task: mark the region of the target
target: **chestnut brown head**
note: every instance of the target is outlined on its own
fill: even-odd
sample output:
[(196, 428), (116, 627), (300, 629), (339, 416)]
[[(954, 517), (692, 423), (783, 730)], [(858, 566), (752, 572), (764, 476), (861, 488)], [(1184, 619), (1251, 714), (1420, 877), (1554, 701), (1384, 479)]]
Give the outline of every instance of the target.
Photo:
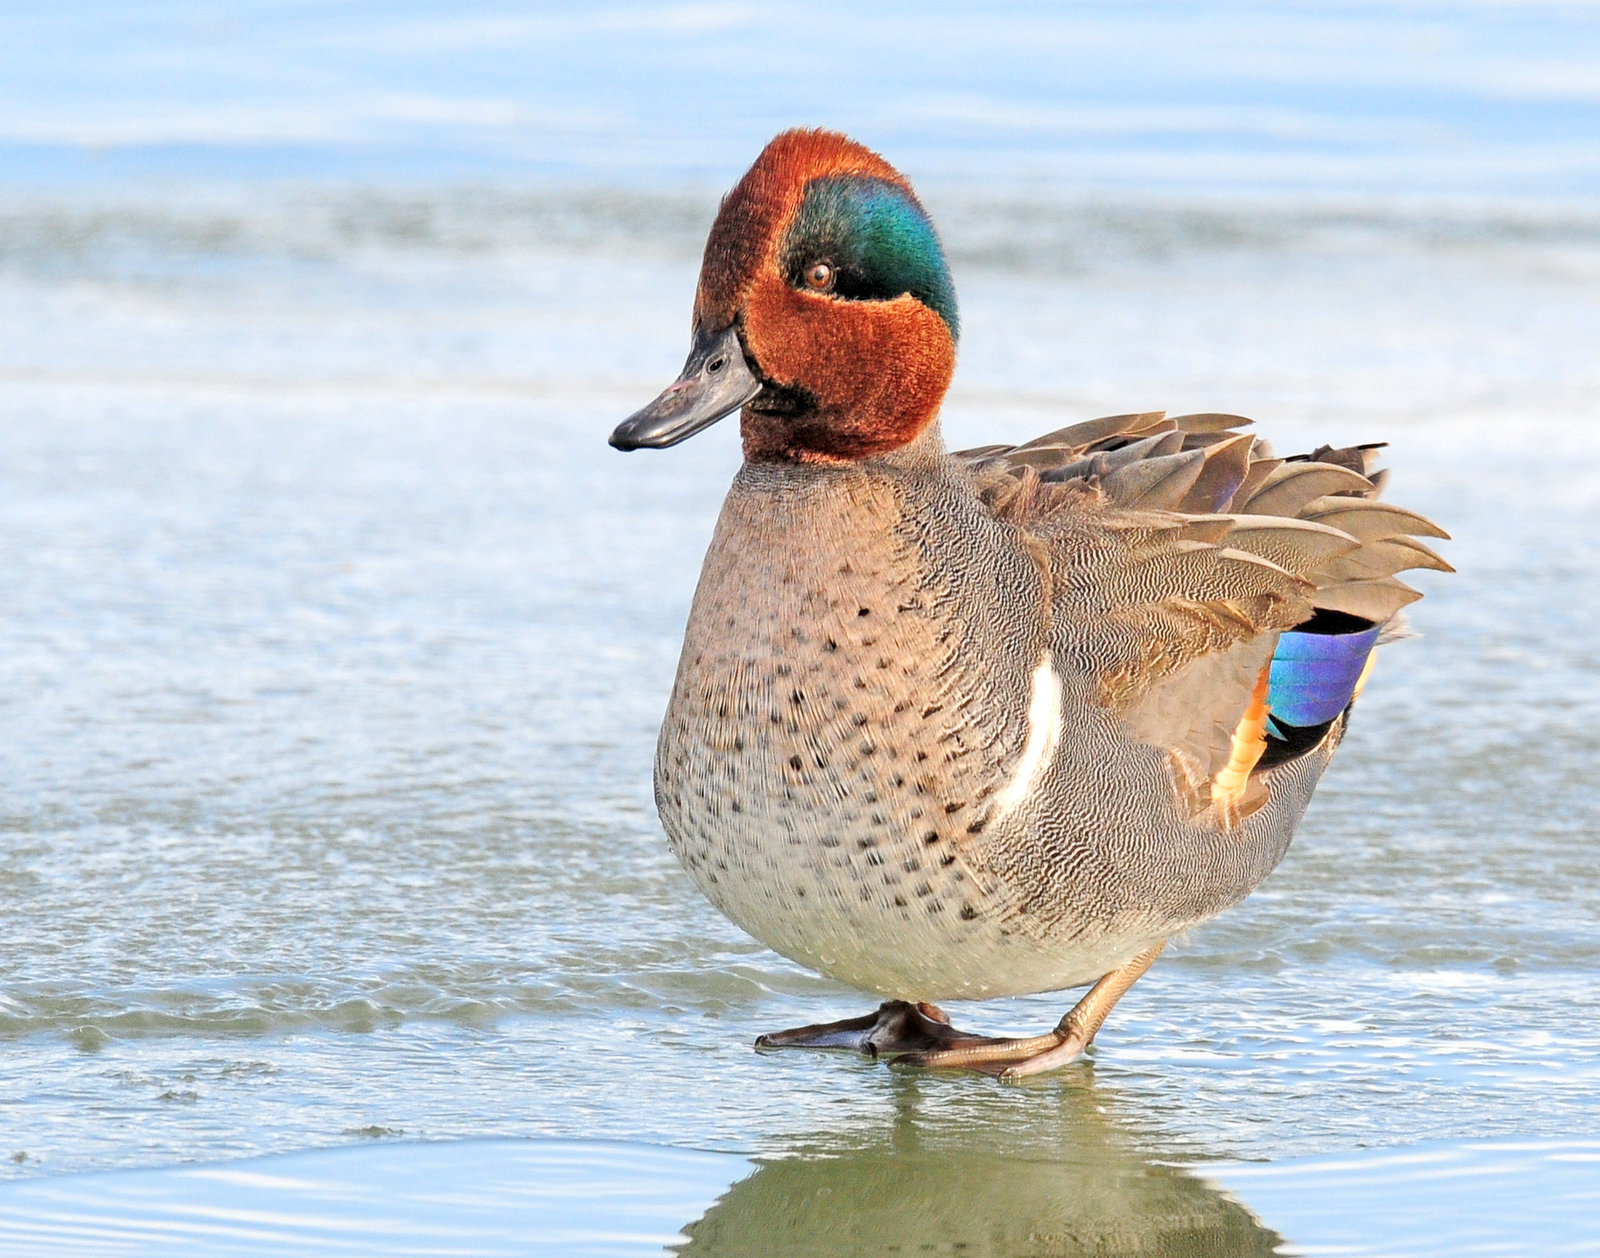
[(723, 201), (708, 238), (695, 304), (694, 347), (679, 381), (613, 432), (611, 443), (621, 449), (670, 446), (741, 407), (746, 458), (833, 461), (864, 459), (908, 444), (933, 421), (953, 371), (958, 324), (955, 296), (938, 236), (907, 181), (877, 155), (836, 132), (796, 130), (777, 136)]

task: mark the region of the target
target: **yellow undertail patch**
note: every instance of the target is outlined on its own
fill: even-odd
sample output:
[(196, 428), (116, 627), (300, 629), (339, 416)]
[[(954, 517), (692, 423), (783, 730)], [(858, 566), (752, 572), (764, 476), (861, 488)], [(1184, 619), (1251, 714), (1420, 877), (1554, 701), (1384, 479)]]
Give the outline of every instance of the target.
[(1253, 791), (1250, 776), (1265, 751), (1268, 710), (1267, 700), (1270, 672), (1269, 664), (1259, 674), (1248, 706), (1233, 734), (1229, 762), (1214, 777), (1211, 784), (1211, 804), (1223, 824), (1232, 825), (1250, 814), (1265, 801), (1266, 793), (1257, 783)]
[(1361, 672), (1354, 686), (1350, 702), (1354, 703), (1361, 694), (1371, 674), (1377, 658), (1377, 650), (1373, 649), (1369, 654)]

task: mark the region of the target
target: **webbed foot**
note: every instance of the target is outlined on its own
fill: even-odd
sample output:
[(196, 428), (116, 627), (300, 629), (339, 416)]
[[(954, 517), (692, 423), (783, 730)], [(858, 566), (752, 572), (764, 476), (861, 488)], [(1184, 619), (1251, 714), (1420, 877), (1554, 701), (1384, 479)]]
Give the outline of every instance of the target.
[(929, 1003), (894, 1000), (883, 1003), (876, 1013), (837, 1022), (808, 1025), (759, 1036), (755, 1042), (756, 1049), (831, 1048), (852, 1050), (873, 1057), (901, 1057), (908, 1054), (934, 1053), (998, 1042), (988, 1037), (962, 1032), (953, 1027), (941, 1009)]
[(1125, 965), (1102, 977), (1052, 1031), (1042, 1036), (951, 1047), (908, 1054), (896, 1059), (895, 1065), (975, 1070), (1002, 1078), (1013, 1079), (1049, 1071), (1067, 1065), (1082, 1055), (1121, 996), (1149, 969), (1165, 945), (1161, 942), (1141, 953)]
[(874, 1057), (888, 1057), (893, 1065), (923, 1068), (971, 1070), (1003, 1078), (1018, 1078), (1057, 1069), (1081, 1057), (1116, 1002), (1153, 963), (1164, 945), (1159, 943), (1099, 980), (1049, 1034), (1022, 1038), (992, 1037), (958, 1031), (938, 1007), (924, 1002), (888, 1001), (873, 1014), (853, 1019), (801, 1027), (760, 1036), (754, 1044), (758, 1050), (796, 1047), (849, 1049)]

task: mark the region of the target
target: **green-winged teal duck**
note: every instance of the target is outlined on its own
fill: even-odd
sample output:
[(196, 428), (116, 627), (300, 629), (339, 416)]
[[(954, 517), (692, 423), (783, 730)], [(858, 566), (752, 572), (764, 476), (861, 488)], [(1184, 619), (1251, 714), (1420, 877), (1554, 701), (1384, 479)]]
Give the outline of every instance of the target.
[[(774, 139), (722, 203), (707, 242), (694, 308), (693, 347), (680, 379), (611, 435), (618, 449), (667, 447), (740, 410), (744, 455), (705, 560), (655, 761), (656, 802), (671, 846), (708, 897), (739, 926), (798, 963), (890, 999), (874, 1015), (760, 1037), (760, 1046), (849, 1046), (919, 1064), (1021, 1075), (1054, 1068), (1081, 1054), (1114, 1004), (1172, 936), (1244, 898), (1277, 864), (1340, 738), (1377, 646), (1417, 594), (1394, 577), (1400, 569), (1449, 567), (1416, 537), (1445, 535), (1417, 514), (1379, 502), (1372, 446), (1278, 458), (1233, 415), (1128, 414), (1075, 424), (1025, 444), (946, 452), (936, 418), (954, 368), (958, 323), (955, 295), (936, 231), (905, 178), (874, 153), (836, 133), (793, 130)], [(1022, 1040), (957, 1032), (932, 1001), (1048, 991), (1095, 984), (1053, 1032)]]

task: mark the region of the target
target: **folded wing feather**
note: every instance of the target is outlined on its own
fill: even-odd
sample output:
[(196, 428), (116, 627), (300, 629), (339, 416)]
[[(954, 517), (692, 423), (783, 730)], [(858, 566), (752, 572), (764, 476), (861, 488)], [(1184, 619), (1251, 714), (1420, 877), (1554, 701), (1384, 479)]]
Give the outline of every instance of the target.
[(1149, 412), (1085, 421), (1015, 447), (991, 446), (957, 453), (991, 511), (1037, 538), (1052, 567), (1053, 610), (1070, 658), (1061, 662), (1092, 680), (1101, 702), (1119, 713), (1132, 737), (1170, 752), (1181, 776), (1199, 787), (1228, 763), (1233, 737), (1261, 671), (1271, 660), (1279, 632), (1308, 621), (1318, 608), (1344, 612), (1384, 626), (1420, 595), (1393, 574), (1411, 568), (1451, 569), (1416, 537), (1447, 535), (1420, 515), (1375, 501), (1381, 482), (1372, 475), (1377, 447), (1322, 448), (1309, 455), (1278, 460), (1264, 443), (1238, 431), (1251, 421), (1230, 414), (1169, 417)]

